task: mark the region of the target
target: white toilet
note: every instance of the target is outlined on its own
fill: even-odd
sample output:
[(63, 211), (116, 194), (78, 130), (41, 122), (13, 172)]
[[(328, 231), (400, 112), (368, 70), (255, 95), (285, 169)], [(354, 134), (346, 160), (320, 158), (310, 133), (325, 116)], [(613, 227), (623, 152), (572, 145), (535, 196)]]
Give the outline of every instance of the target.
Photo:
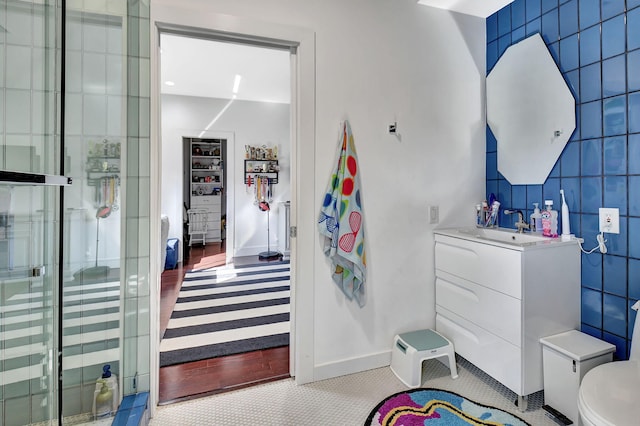
[[(587, 372), (583, 378), (580, 386), (578, 398), (578, 408), (582, 425), (587, 426), (617, 426), (640, 425), (640, 321), (636, 315), (632, 338), (630, 357), (628, 361), (621, 361), (606, 363), (596, 367)], [(640, 306), (640, 300), (633, 305), (633, 309), (637, 311)]]

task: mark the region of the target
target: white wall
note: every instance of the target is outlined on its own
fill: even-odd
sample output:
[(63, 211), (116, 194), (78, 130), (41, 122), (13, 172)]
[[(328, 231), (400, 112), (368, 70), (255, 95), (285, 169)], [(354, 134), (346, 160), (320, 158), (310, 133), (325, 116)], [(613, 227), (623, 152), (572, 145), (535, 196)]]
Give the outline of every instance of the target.
[[(311, 354), (304, 353), (298, 364), (312, 363), (314, 380), (389, 364), (392, 338), (396, 333), (435, 325), (433, 225), (428, 224), (426, 214), (428, 205), (440, 206), (440, 226), (472, 223), (475, 203), (484, 197), (485, 120), (484, 115), (485, 24), (482, 19), (417, 5), (415, 0), (337, 0), (313, 1), (275, 0), (267, 2), (256, 0), (189, 0), (180, 3), (181, 17), (189, 16), (196, 21), (195, 26), (222, 25), (231, 28), (238, 22), (253, 22), (302, 28), (315, 34), (315, 65), (314, 88), (303, 86), (300, 90), (314, 90), (315, 139), (301, 139), (298, 146), (314, 158), (314, 167), (299, 171), (297, 184), (312, 180), (314, 206), (301, 202), (294, 218), (298, 226), (298, 264), (305, 264), (297, 272), (296, 291), (302, 293), (313, 287), (313, 297), (303, 299), (310, 306), (296, 306), (296, 322), (314, 338), (312, 344), (295, 350), (311, 348)], [(315, 222), (337, 149), (338, 124), (343, 119), (350, 119), (358, 151), (361, 174), (367, 242), (368, 278), (366, 285), (366, 305), (362, 308), (347, 300), (332, 282), (328, 265), (320, 247)], [(387, 125), (396, 120), (400, 137), (396, 138), (385, 133)], [(299, 243), (310, 234), (315, 235), (312, 251)], [(154, 5), (172, 6), (170, 0), (157, 0)], [(267, 24), (244, 27), (261, 29)], [(207, 13), (221, 17), (214, 20)]]
[[(233, 145), (227, 146), (227, 150), (233, 149), (234, 168), (227, 164), (227, 180), (224, 184), (228, 203), (234, 203), (234, 218), (228, 218), (228, 223), (236, 229), (227, 228), (227, 234), (235, 231), (234, 242), (234, 256), (254, 255), (267, 249), (267, 215), (254, 205), (252, 192), (247, 192), (244, 182), (244, 145), (262, 146), (277, 146), (280, 166), (279, 183), (275, 186), (270, 219), (270, 244), (272, 249), (278, 247), (280, 231), (278, 202), (290, 199), (290, 147), (289, 104), (267, 103), (235, 100), (203, 137), (219, 137), (220, 132), (233, 133)], [(169, 238), (182, 239), (182, 211), (183, 187), (182, 136), (197, 137), (228, 102), (228, 100), (174, 95), (162, 95), (162, 213), (169, 215), (170, 225)]]

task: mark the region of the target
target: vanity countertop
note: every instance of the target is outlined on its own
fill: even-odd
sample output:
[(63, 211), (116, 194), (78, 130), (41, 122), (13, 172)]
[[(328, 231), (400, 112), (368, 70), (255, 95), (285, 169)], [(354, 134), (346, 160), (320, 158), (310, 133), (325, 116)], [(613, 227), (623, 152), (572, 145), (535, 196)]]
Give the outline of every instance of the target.
[(564, 238), (560, 236), (554, 238), (542, 236), (541, 234), (528, 232), (522, 233), (518, 233), (515, 229), (505, 228), (488, 228), (466, 227), (461, 227), (457, 228), (452, 228), (438, 229), (434, 230), (434, 234), (441, 235), (473, 241), (519, 251), (557, 247), (561, 245), (576, 245), (579, 240), (573, 235), (569, 238)]

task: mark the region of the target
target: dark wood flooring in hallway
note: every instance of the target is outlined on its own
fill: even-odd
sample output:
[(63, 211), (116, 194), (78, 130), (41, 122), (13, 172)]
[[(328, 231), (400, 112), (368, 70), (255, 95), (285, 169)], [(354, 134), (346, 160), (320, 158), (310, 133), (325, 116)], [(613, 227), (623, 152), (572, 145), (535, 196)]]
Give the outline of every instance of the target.
[[(209, 359), (160, 368), (159, 377), (159, 404), (163, 405), (171, 403), (237, 389), (257, 384), (289, 377), (289, 346)], [(176, 301), (185, 272), (189, 270), (207, 268), (224, 265), (226, 256), (224, 242), (190, 247), (187, 260), (175, 269), (163, 271), (161, 278), (161, 301), (160, 318), (161, 335), (165, 331)], [(251, 259), (239, 259), (238, 263), (242, 261), (251, 261)]]

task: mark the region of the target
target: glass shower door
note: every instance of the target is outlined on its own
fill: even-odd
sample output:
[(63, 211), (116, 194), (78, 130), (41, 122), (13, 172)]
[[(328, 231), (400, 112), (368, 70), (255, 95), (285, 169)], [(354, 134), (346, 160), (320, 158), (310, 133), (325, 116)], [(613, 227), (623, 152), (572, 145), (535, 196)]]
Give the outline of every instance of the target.
[[(22, 185), (3, 180), (0, 184), (0, 424), (9, 426), (51, 421), (57, 417), (56, 330), (57, 326), (58, 232), (59, 187)], [(40, 174), (59, 175), (59, 144), (55, 135), (57, 70), (56, 65), (56, 34), (57, 10), (53, 1), (0, 1), (0, 174), (5, 178), (8, 171)]]
[(56, 297), (56, 272), (54, 239), (56, 220), (55, 201), (57, 188), (53, 187), (8, 186), (0, 185), (0, 306), (0, 316), (2, 323), (0, 334), (0, 388), (2, 425), (23, 425), (56, 419), (56, 376), (54, 368), (56, 361), (55, 303)]

